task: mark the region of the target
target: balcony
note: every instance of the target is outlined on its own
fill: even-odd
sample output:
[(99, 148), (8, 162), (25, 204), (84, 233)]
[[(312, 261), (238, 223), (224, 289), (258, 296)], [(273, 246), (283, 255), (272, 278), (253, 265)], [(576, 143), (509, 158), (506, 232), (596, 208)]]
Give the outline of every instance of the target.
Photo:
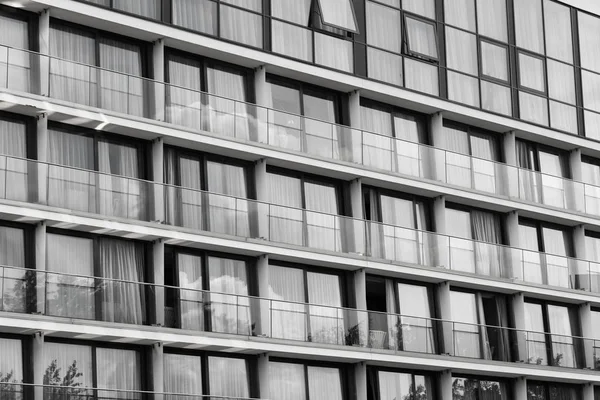
[(182, 227), (191, 230), (243, 238), (261, 239), (272, 243), (303, 247), (327, 252), (340, 253), (403, 264), (445, 268), (454, 271), (511, 280), (600, 293), (600, 263), (444, 235), (342, 216), (283, 206), (208, 192), (147, 181), (0, 155), (0, 199), (34, 204), (107, 217), (129, 219)]
[[(1, 311), (19, 313), (35, 313), (55, 317), (145, 325), (160, 319), (163, 310), (167, 327), (188, 331), (259, 337), (271, 339), (368, 349), (377, 352), (397, 354), (403, 352), (446, 355), (457, 357), (573, 368), (600, 367), (600, 340), (542, 332), (520, 330), (504, 327), (474, 324), (430, 318), (425, 318), (388, 313), (239, 295), (235, 294), (79, 275), (32, 270), (4, 266), (0, 268)], [(111, 306), (107, 312), (102, 305), (109, 303)], [(175, 303), (164, 304), (169, 299)]]
[(600, 187), (456, 153), (365, 131), (267, 108), (177, 86), (22, 50), (0, 46), (0, 88), (45, 95), (54, 99), (150, 119), (163, 121), (199, 132), (207, 131), (229, 138), (257, 143), (358, 165), (392, 174), (439, 182), (497, 196), (535, 203), (570, 211), (600, 216)]

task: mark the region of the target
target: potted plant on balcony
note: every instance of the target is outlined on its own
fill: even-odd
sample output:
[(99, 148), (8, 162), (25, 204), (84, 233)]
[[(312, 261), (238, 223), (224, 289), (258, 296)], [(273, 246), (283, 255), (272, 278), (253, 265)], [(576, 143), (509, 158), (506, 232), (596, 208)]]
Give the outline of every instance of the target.
[(355, 325), (349, 328), (348, 329), (345, 335), (345, 344), (348, 346), (354, 346), (358, 347), (361, 346), (360, 330), (359, 325), (360, 324), (355, 324)]

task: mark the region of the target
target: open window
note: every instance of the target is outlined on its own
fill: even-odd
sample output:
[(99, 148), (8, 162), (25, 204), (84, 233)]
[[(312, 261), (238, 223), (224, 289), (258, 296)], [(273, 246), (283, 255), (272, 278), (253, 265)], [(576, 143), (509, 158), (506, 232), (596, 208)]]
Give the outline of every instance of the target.
[(418, 18), (412, 16), (406, 15), (404, 19), (405, 24), (405, 52), (409, 55), (424, 59), (431, 61), (438, 61), (438, 46), (436, 25), (433, 21), (429, 21)]
[(358, 33), (357, 23), (353, 5), (351, 0), (316, 0), (315, 5), (317, 6), (321, 21), (323, 25), (331, 28), (340, 29), (353, 33)]

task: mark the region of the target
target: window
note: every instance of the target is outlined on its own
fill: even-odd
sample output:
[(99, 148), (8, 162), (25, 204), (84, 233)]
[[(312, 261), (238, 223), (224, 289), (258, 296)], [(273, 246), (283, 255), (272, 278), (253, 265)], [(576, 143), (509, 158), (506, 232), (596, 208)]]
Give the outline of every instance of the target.
[(262, 0), (249, 0), (245, 1), (235, 0), (200, 0), (196, 1), (180, 0), (172, 0), (172, 24), (202, 33), (215, 36), (249, 46), (262, 48), (263, 44), (262, 28)]
[(435, 399), (434, 386), (434, 378), (427, 374), (409, 371), (401, 371), (383, 368), (368, 367), (368, 378), (367, 382), (368, 388), (368, 400), (385, 400), (392, 399), (415, 400), (431, 400)]
[(272, 262), (269, 266), (269, 293), (271, 309), (271, 334), (273, 338), (277, 338), (340, 345), (362, 345), (358, 332), (358, 325), (350, 326), (352, 321), (345, 319), (345, 311), (341, 307), (345, 306), (344, 275), (339, 272), (322, 272), (317, 269), (295, 265), (281, 264)]
[(249, 202), (243, 199), (248, 199), (253, 190), (249, 180), (252, 175), (250, 164), (245, 162), (172, 147), (165, 147), (164, 156), (164, 179), (166, 184), (171, 185), (166, 187), (166, 220), (168, 224), (195, 229), (246, 237), (250, 235)]
[(165, 284), (170, 287), (165, 294), (165, 322), (167, 326), (191, 330), (248, 335), (256, 334), (249, 295), (255, 295), (253, 278), (246, 259), (210, 253), (202, 253), (175, 248), (167, 248), (165, 260)]
[(269, 207), (269, 217), (270, 237), (272, 241), (305, 246), (334, 251), (342, 251), (342, 218), (337, 216), (342, 215), (343, 207), (341, 200), (341, 185), (335, 181), (329, 181), (321, 178), (292, 171), (285, 171), (272, 167), (267, 167), (267, 183), (268, 191), (267, 202), (271, 203)]
[(481, 292), (473, 292), (450, 290), (451, 316), (453, 330), (453, 354), (458, 356), (503, 361), (510, 361), (510, 343), (508, 318), (507, 305), (507, 300), (504, 295)]
[(527, 400), (581, 400), (582, 396), (580, 387), (576, 385), (572, 385), (561, 383), (541, 382), (529, 381), (528, 379), (527, 386)]
[(342, 128), (335, 125), (341, 123), (341, 99), (339, 93), (296, 82), (285, 81), (274, 77), (267, 77), (270, 96), (268, 106), (273, 109), (269, 110), (268, 144), (296, 151), (300, 151), (319, 156), (337, 159), (344, 157), (346, 152), (352, 152), (352, 143), (347, 141), (351, 141), (350, 132), (346, 131), (338, 132)]
[(446, 55), (447, 61), (448, 99), (500, 114), (512, 115), (511, 90), (509, 86), (509, 55), (506, 0), (444, 0)]
[(170, 399), (183, 400), (193, 395), (210, 395), (229, 398), (241, 398), (258, 397), (254, 391), (257, 386), (257, 380), (253, 373), (256, 369), (256, 359), (249, 357), (244, 358), (231, 356), (222, 356), (222, 353), (208, 353), (204, 354), (184, 353), (174, 353), (165, 351), (164, 358), (164, 389), (166, 393), (178, 393), (182, 396), (170, 395)]
[(568, 228), (542, 222), (520, 219), (519, 224), (519, 238), (523, 252), (521, 256), (524, 280), (528, 282), (571, 288), (575, 288), (568, 257), (572, 257), (572, 239)]
[(83, 129), (74, 129), (66, 125), (50, 124), (48, 131), (48, 160), (50, 164), (48, 172), (48, 205), (66, 208), (71, 210), (96, 213), (108, 216), (145, 220), (149, 219), (149, 189), (141, 179), (145, 178), (145, 152), (149, 149), (144, 141), (128, 139), (120, 136), (105, 135), (96, 131), (87, 131)]
[(367, 76), (371, 78), (415, 90), (435, 95), (439, 95), (438, 74), (438, 62), (439, 56), (437, 30), (435, 19), (435, 7), (433, 1), (411, 1), (403, 1), (403, 7), (401, 11), (399, 1), (366, 1), (366, 10)]
[(376, 349), (388, 349), (435, 354), (437, 349), (435, 326), (432, 319), (434, 315), (432, 293), (431, 288), (425, 285), (412, 284), (393, 279), (367, 275), (366, 287), (367, 295), (367, 308), (369, 312), (369, 328), (368, 347)]
[(506, 381), (490, 380), (484, 380), (468, 377), (460, 377), (452, 376), (452, 396), (453, 400), (482, 400), (486, 399), (507, 400), (511, 398), (510, 388)]
[(353, 50), (352, 43), (348, 38), (352, 32), (357, 32), (357, 25), (351, 0), (272, 0), (271, 5), (271, 43), (273, 52), (347, 72), (353, 73)]
[(445, 210), (446, 216), (446, 224), (449, 243), (449, 260), (451, 269), (466, 272), (475, 273), (481, 275), (497, 277), (511, 277), (505, 267), (505, 261), (504, 248), (501, 246), (503, 242), (502, 227), (500, 216), (493, 212), (476, 209), (471, 209), (454, 205), (447, 205)]
[(583, 208), (587, 214), (600, 215), (600, 160), (584, 156), (582, 158), (582, 180), (584, 184), (584, 200), (583, 198), (584, 206)]
[(29, 200), (28, 182), (34, 177), (28, 174), (28, 170), (32, 167), (29, 162), (24, 159), (28, 158), (33, 158), (34, 153), (32, 148), (37, 142), (36, 138), (30, 136), (36, 134), (32, 124), (28, 119), (15, 115), (0, 112), (0, 196), (6, 199), (24, 201)]
[(223, 135), (249, 140), (251, 136), (256, 141), (256, 132), (252, 131), (250, 123), (252, 109), (245, 102), (253, 102), (252, 72), (244, 68), (178, 52), (174, 50), (168, 50), (166, 56), (167, 60), (166, 65), (165, 79), (169, 84), (167, 92), (167, 108), (166, 117), (168, 122), (198, 130), (204, 130)]
[(97, 391), (98, 397), (113, 398), (141, 399), (143, 368), (143, 353), (136, 348), (116, 347), (105, 347), (99, 345), (58, 341), (46, 339), (44, 346), (44, 386), (45, 396), (51, 395), (66, 389), (52, 389), (51, 386), (61, 386), (70, 376), (73, 382), (72, 386), (77, 386), (87, 396), (94, 396), (92, 388), (96, 387), (106, 389)]
[(409, 175), (430, 178), (433, 172), (428, 169), (430, 158), (429, 149), (419, 144), (428, 144), (427, 119), (419, 114), (412, 113), (389, 106), (361, 99), (361, 119), (363, 131), (362, 138), (362, 163), (366, 166)]
[(106, 7), (111, 7), (116, 10), (122, 11), (151, 19), (160, 20), (161, 18), (161, 12), (162, 0), (93, 0), (83, 0), (88, 2)]
[(16, 12), (12, 9), (8, 8), (3, 8), (0, 12), (0, 87), (13, 89), (21, 91), (31, 91), (35, 88), (31, 74), (31, 60), (30, 53), (26, 50), (36, 50), (35, 46), (31, 46), (32, 39), (37, 35), (31, 35), (30, 28), (35, 25), (35, 22), (38, 17), (34, 14)]
[(500, 152), (497, 139), (491, 134), (484, 131), (452, 122), (445, 121), (440, 147), (449, 151), (445, 153), (446, 173), (445, 179), (448, 183), (491, 193), (502, 193), (505, 188), (501, 186), (502, 175), (500, 165)]
[(525, 333), (529, 358), (527, 362), (532, 364), (558, 366), (577, 368), (582, 362), (579, 339), (574, 337), (579, 335), (579, 325), (578, 313), (575, 308), (548, 303), (534, 302), (530, 300), (525, 302)]
[(598, 140), (600, 137), (600, 96), (599, 92), (600, 82), (600, 57), (592, 49), (597, 48), (600, 44), (600, 39), (597, 37), (600, 32), (600, 18), (580, 11), (578, 11), (578, 26), (581, 61), (581, 71), (584, 114), (585, 133), (586, 137)]
[(1, 223), (0, 228), (0, 287), (2, 295), (0, 306), (1, 311), (22, 313), (40, 311), (35, 309), (35, 305), (31, 300), (31, 293), (28, 292), (35, 288), (31, 277), (25, 269), (29, 267), (32, 261), (28, 251), (31, 245), (31, 236), (28, 229), (10, 223)]
[(83, 105), (102, 108), (137, 116), (147, 116), (149, 104), (144, 99), (150, 96), (145, 95), (145, 67), (144, 63), (146, 46), (142, 43), (120, 38), (104, 32), (89, 30), (52, 19), (50, 29), (50, 56), (54, 57), (50, 63), (50, 96)]
[(546, 147), (535, 143), (517, 140), (516, 144), (517, 160), (519, 179), (519, 198), (561, 208), (568, 208), (575, 199), (571, 198), (573, 189), (571, 182), (567, 180), (570, 176), (567, 155), (559, 150)]
[(54, 230), (48, 232), (47, 239), (46, 269), (47, 273), (45, 293), (47, 315), (143, 325), (147, 323), (147, 308), (146, 289), (144, 285), (146, 273), (145, 256), (145, 245), (139, 242), (100, 236), (83, 235), (75, 236)]
[[(24, 358), (23, 347), (23, 343), (22, 339), (4, 337), (0, 337), (0, 352), (3, 356), (0, 359), (0, 382), (23, 383), (24, 379), (24, 371), (25, 373), (23, 362)], [(8, 385), (4, 384), (2, 389), (3, 397), (10, 399), (23, 399), (23, 388), (19, 385)]]
[(429, 230), (429, 204), (423, 199), (375, 188), (366, 187), (363, 192), (364, 219), (375, 222), (368, 224), (368, 232), (372, 255), (376, 257), (392, 260), (424, 265), (431, 265), (433, 261), (430, 254), (429, 241), (432, 240), (425, 231)]
[(586, 259), (590, 260), (589, 264), (579, 270), (576, 271), (574, 279), (575, 279), (575, 287), (597, 293), (600, 293), (600, 235), (592, 231), (585, 231), (585, 245)]
[(269, 398), (275, 398), (285, 400), (341, 400), (346, 398), (346, 368), (337, 366), (334, 364), (315, 364), (309, 363), (305, 364), (300, 362), (283, 360), (283, 359), (272, 358), (269, 364), (269, 369), (270, 385)]

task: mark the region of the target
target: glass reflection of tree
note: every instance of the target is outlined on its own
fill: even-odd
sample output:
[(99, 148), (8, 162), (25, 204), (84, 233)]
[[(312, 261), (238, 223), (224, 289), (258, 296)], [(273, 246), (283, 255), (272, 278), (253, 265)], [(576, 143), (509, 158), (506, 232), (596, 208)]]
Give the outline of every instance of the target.
[(4, 373), (0, 372), (0, 400), (20, 400), (22, 397), (22, 389), (20, 385), (18, 380), (14, 378), (14, 372), (12, 369), (9, 373)]
[(414, 384), (412, 384), (409, 389), (409, 393), (404, 396), (402, 400), (426, 400), (428, 399), (428, 395), (426, 387), (424, 385), (420, 384), (416, 386), (416, 390)]
[(480, 381), (468, 379), (454, 379), (452, 386), (452, 390), (453, 400), (474, 400), (479, 398), (479, 392), (481, 393), (481, 397), (490, 400), (502, 400), (502, 391), (499, 383), (494, 381)]
[(65, 374), (61, 378), (61, 368), (57, 366), (57, 360), (53, 360), (46, 369), (43, 379), (44, 391), (44, 400), (82, 400), (92, 396), (86, 388), (82, 387), (80, 380), (84, 373), (79, 372), (76, 359), (69, 366)]
[(13, 277), (7, 277), (6, 273), (11, 270), (5, 269), (5, 276), (3, 278), (5, 287), (10, 281), (15, 281), (11, 289), (7, 289), (5, 288), (2, 296), (2, 311), (19, 312), (23, 313), (27, 311), (26, 307), (27, 289), (29, 287), (33, 287), (34, 281), (34, 275), (23, 272), (21, 276), (15, 278)]

